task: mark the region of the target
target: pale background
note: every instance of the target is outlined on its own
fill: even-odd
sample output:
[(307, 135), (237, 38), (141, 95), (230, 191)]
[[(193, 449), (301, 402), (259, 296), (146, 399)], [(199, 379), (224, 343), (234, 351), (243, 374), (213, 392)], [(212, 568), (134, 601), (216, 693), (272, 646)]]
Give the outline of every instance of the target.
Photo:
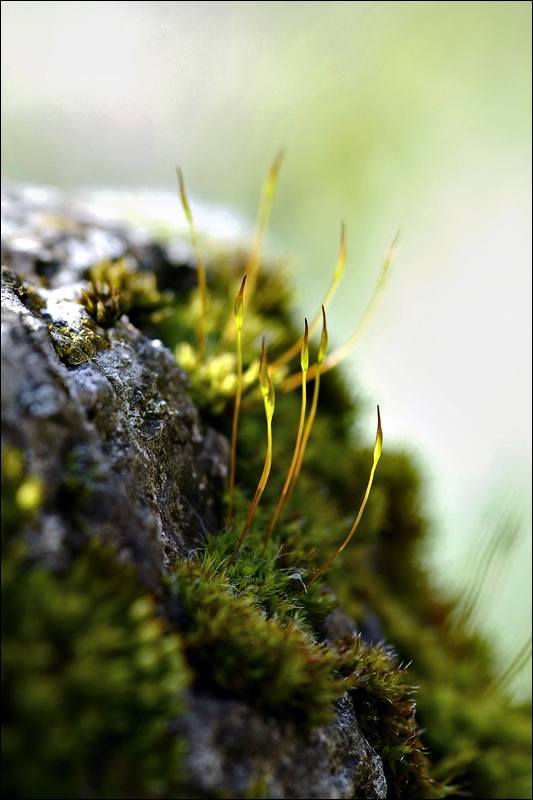
[[(345, 366), (367, 405), (361, 429), (372, 443), (376, 401), (382, 409), (386, 446), (403, 444), (414, 456), (426, 474), (425, 506), (436, 536), (428, 557), (442, 585), (465, 586), (472, 581), (473, 550), (499, 524), (516, 525), (521, 534), (505, 565), (496, 564), (480, 608), (480, 621), (496, 639), (505, 665), (528, 637), (531, 625), (531, 69), (531, 4), (527, 2), (299, 2), (2, 2), (3, 175), (70, 188), (88, 185), (173, 189), (175, 164), (181, 164), (192, 194), (255, 218), (259, 189), (270, 161), (281, 146), (287, 147), (271, 224), (271, 247), (293, 257), (292, 270), (302, 315), (313, 316), (328, 284), (335, 260), (341, 218), (348, 231), (347, 275), (329, 314), (331, 339), (338, 345), (347, 337), (371, 295), (381, 257), (400, 224), (403, 229), (402, 249), (385, 299), (366, 337)], [(530, 692), (527, 669), (515, 683), (518, 698)]]

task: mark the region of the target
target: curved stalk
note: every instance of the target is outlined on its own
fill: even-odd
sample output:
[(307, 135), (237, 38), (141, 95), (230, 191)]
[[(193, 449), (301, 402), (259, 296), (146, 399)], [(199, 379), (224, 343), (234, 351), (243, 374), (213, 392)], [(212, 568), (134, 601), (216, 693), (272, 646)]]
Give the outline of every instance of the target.
[(347, 545), (353, 536), (359, 524), (366, 506), (372, 485), (375, 471), (381, 455), (383, 438), (380, 417), (379, 406), (377, 407), (378, 419), (378, 423), (373, 458), (373, 463), (368, 483), (362, 503), (354, 523), (346, 539), (340, 546), (318, 571), (304, 588), (296, 597), (300, 597), (324, 572), (333, 561)]
[[(252, 298), (259, 266), (261, 254), (275, 194), (279, 172), (284, 154), (284, 150), (280, 150), (271, 165), (263, 189), (255, 233), (245, 271), (248, 277), (248, 297)], [(222, 335), (222, 341), (229, 341), (232, 332), (230, 320)]]
[(227, 566), (231, 566), (239, 550), (251, 523), (267, 482), (270, 472), (272, 461), (272, 418), (274, 413), (275, 403), (275, 396), (274, 389), (268, 374), (268, 370), (265, 340), (263, 336), (262, 345), (262, 350), (260, 372), (260, 386), (264, 401), (266, 421), (267, 423), (267, 449), (263, 471), (261, 476), (241, 534), (235, 549), (232, 554)]
[[(397, 255), (400, 231), (398, 231), (384, 259), (374, 292), (361, 320), (352, 334), (344, 344), (332, 352), (326, 359), (321, 369), (322, 374), (333, 368), (353, 351), (360, 342), (377, 310), (385, 290), (392, 266)], [(302, 378), (300, 373), (295, 373), (284, 381), (282, 388), (285, 393), (299, 386)], [(314, 378), (317, 372), (318, 366), (315, 362), (309, 369), (307, 376), (308, 381)]]
[(243, 376), (242, 351), (243, 304), (244, 287), (246, 282), (247, 276), (245, 275), (242, 281), (241, 286), (234, 305), (234, 311), (236, 330), (237, 360), (237, 386), (233, 418), (231, 448), (229, 491), (228, 507), (226, 524), (226, 528), (230, 527), (233, 506), (236, 460), (236, 450), (239, 414), (241, 405)]
[(263, 190), (259, 211), (256, 230), (246, 270), (249, 277), (249, 293), (251, 298), (254, 289), (264, 240), (268, 226), (270, 215), (275, 194), (278, 176), (285, 150), (281, 150), (276, 156), (270, 167)]
[(200, 307), (197, 336), (198, 342), (198, 363), (203, 362), (205, 354), (205, 323), (207, 299), (207, 289), (206, 276), (204, 264), (199, 241), (186, 194), (182, 170), (178, 166), (176, 169), (178, 178), (180, 195), (182, 204), (188, 223), (196, 254), (197, 263), (198, 283), (200, 302)]
[(305, 327), (301, 350), (301, 367), (303, 376), (302, 385), (302, 395), (300, 416), (296, 442), (290, 466), (280, 498), (274, 514), (270, 521), (266, 531), (266, 536), (262, 551), (264, 553), (272, 534), (276, 522), (288, 499), (288, 492), (292, 479), (296, 465), (302, 441), (304, 427), (306, 408), (306, 394), (307, 396), (305, 375), (309, 365), (309, 330), (307, 320), (305, 318)]
[[(321, 308), (328, 309), (327, 308), (336, 291), (345, 269), (346, 257), (346, 247), (345, 226), (343, 221), (341, 224), (341, 237), (340, 248), (333, 278)], [(272, 369), (276, 369), (289, 361), (298, 351), (302, 340), (299, 340), (272, 364)], [(321, 309), (319, 310), (309, 327), (309, 337), (312, 336), (321, 318)]]
[(286, 500), (288, 500), (293, 491), (300, 473), (305, 452), (316, 414), (319, 394), (320, 380), (320, 368), (326, 357), (328, 342), (328, 336), (325, 310), (322, 306), (323, 323), (321, 339), (317, 360), (318, 368), (316, 375), (311, 408), (305, 429), (296, 465)]

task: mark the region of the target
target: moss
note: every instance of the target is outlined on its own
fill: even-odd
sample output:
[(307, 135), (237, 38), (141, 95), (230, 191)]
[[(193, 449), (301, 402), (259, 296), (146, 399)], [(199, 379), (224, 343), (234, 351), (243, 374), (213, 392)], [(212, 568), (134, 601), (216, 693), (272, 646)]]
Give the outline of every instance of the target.
[(45, 303), (35, 288), (24, 281), (20, 280), (20, 283), (17, 284), (15, 288), (16, 293), (27, 308), (37, 315), (39, 315), (41, 311), (45, 306)]
[(184, 710), (182, 695), (190, 675), (183, 659), (180, 639), (156, 611), (155, 599), (139, 587), (136, 569), (126, 562), (118, 563), (111, 548), (93, 538), (64, 575), (57, 575), (42, 566), (28, 563), (21, 527), (39, 507), (36, 492), (30, 509), (27, 501), (34, 478), (22, 474), (20, 452), (10, 449), (3, 454), (3, 499), (7, 507), (7, 517), (3, 519), (2, 596), (2, 751), (3, 795), (11, 797), (166, 797), (180, 791), (184, 745), (169, 733), (168, 722)]
[(200, 685), (207, 685), (239, 697), (273, 716), (315, 726), (330, 721), (334, 700), (345, 691), (345, 682), (334, 675), (335, 659), (329, 648), (319, 644), (293, 620), (282, 621), (265, 613), (253, 590), (236, 593), (224, 572), (218, 572), (213, 559), (207, 555), (202, 562), (185, 561), (178, 568), (178, 575), (181, 580), (180, 594), (191, 621), (191, 630), (183, 634), (185, 652)]
[(268, 796), (268, 781), (265, 775), (260, 774), (251, 780), (244, 796), (245, 800), (260, 800)]
[(299, 599), (303, 569), (294, 565), (302, 560), (296, 549), (286, 553), (271, 544), (261, 556), (262, 533), (255, 529), (243, 551), (229, 569), (225, 567), (238, 535), (231, 531), (208, 538), (200, 561), (183, 561), (177, 568), (181, 595), (190, 620), (191, 630), (183, 636), (185, 651), (199, 684), (243, 699), (264, 712), (305, 725), (323, 724), (330, 721), (333, 701), (349, 689), (353, 693), (362, 730), (370, 743), (382, 757), (391, 789), (395, 795), (403, 797), (442, 797), (452, 793), (453, 788), (432, 777), (415, 716), (414, 690), (391, 647), (364, 647), (360, 638), (348, 637), (334, 648), (318, 644), (315, 631), (319, 624), (335, 605), (329, 592), (316, 583)]
[(42, 318), (47, 323), (53, 345), (60, 359), (69, 366), (76, 366), (92, 359), (98, 351), (106, 348), (110, 345), (99, 327), (91, 319), (80, 318), (77, 327), (70, 326), (53, 321), (47, 310), (47, 302), (41, 295), (38, 289), (12, 272), (5, 270), (1, 279), (9, 285), (24, 304), (29, 309), (37, 316)]
[[(199, 685), (240, 698), (272, 716), (305, 725), (323, 724), (330, 721), (334, 700), (348, 690), (352, 693), (361, 726), (366, 738), (382, 757), (392, 793), (400, 797), (442, 797), (453, 793), (455, 787), (443, 784), (431, 776), (430, 764), (421, 741), (421, 733), (415, 718), (414, 688), (406, 678), (406, 668), (398, 667), (398, 660), (391, 648), (363, 646), (361, 639), (348, 637), (333, 648), (318, 644), (309, 623), (308, 603), (300, 604), (296, 598), (298, 584), (293, 573), (275, 568), (276, 557), (258, 559), (258, 542), (251, 542), (247, 552), (226, 572), (219, 559), (224, 549), (220, 541), (228, 538), (227, 551), (235, 539), (223, 534), (215, 539), (209, 539), (201, 561), (184, 561), (179, 565), (180, 593), (190, 620), (190, 631), (183, 636), (185, 652)], [(331, 608), (331, 599), (328, 594), (319, 614), (314, 614), (317, 620)], [(319, 598), (322, 593), (313, 587)]]
[(391, 794), (400, 797), (437, 798), (456, 793), (456, 787), (443, 784), (431, 777), (430, 764), (423, 747), (420, 730), (415, 717), (416, 705), (414, 701), (415, 689), (407, 680), (407, 668), (398, 666), (398, 659), (392, 648), (380, 645), (364, 647), (360, 638), (347, 637), (338, 647), (340, 663), (339, 672), (347, 677), (354, 688), (351, 692), (359, 721), (368, 741), (380, 754), (384, 764)]
[(14, 534), (18, 532), (23, 525), (32, 518), (41, 506), (44, 498), (44, 485), (38, 476), (25, 474), (24, 456), (18, 448), (11, 446), (2, 447), (1, 491), (2, 495), (1, 516), (2, 543), (9, 541)]
[[(422, 565), (420, 552), (429, 528), (419, 509), (420, 477), (408, 456), (385, 449), (365, 513), (355, 539), (338, 558), (327, 577), (343, 607), (363, 626), (369, 613), (379, 615), (387, 641), (395, 648), (363, 647), (359, 639), (344, 643), (335, 651), (335, 661), (306, 696), (316, 710), (318, 688), (332, 687), (341, 676), (352, 688), (364, 732), (383, 760), (392, 797), (440, 797), (466, 790), (479, 797), (527, 796), (530, 773), (530, 706), (513, 708), (504, 692), (487, 688), (495, 680), (490, 645), (474, 634), (453, 630), (450, 623), (457, 601), (440, 596)], [(261, 672), (262, 659), (254, 666), (255, 654), (265, 654), (265, 638), (251, 636), (250, 629), (270, 623), (271, 650), (279, 649), (283, 630), (296, 628), (310, 636), (309, 647), (317, 646), (316, 626), (332, 606), (331, 593), (323, 579), (297, 601), (299, 589), (344, 539), (363, 495), (372, 459), (372, 451), (361, 449), (352, 433), (359, 405), (349, 396), (338, 370), (324, 377), (318, 413), (299, 481), (266, 553), (262, 556), (262, 534), (277, 503), (290, 462), (296, 434), (300, 402), (296, 392), (285, 395), (280, 390), (286, 370), (273, 376), (277, 389), (272, 472), (249, 533), (233, 565), (225, 570), (261, 473), (265, 450), (265, 424), (258, 391), (251, 388), (243, 397), (237, 451), (237, 480), (233, 529), (208, 538), (200, 563), (179, 566), (192, 627), (187, 651), (198, 676), (213, 687), (242, 696), (275, 714), (294, 718), (294, 704), (288, 692), (283, 705), (269, 698), (269, 678)], [(208, 338), (205, 365), (199, 368), (194, 349), (197, 305), (194, 293), (163, 320), (157, 334), (170, 346), (185, 340), (188, 349), (177, 349), (178, 360), (190, 371), (195, 397), (208, 420), (229, 435), (236, 365), (230, 338), (221, 336), (230, 318), (243, 264), (213, 265), (207, 319)], [(244, 369), (258, 363), (257, 333), (269, 329), (271, 362), (299, 336), (291, 325), (287, 290), (278, 273), (265, 270), (258, 274), (273, 289), (266, 305), (260, 292), (247, 299), (243, 336)], [(242, 684), (235, 672), (244, 640), (250, 643), (250, 664), (244, 667)], [(212, 598), (198, 619), (195, 591)], [(299, 706), (300, 719), (309, 723), (317, 718)], [(276, 283), (282, 287), (279, 305), (274, 300)], [(400, 661), (414, 661), (408, 668), (397, 666)], [(497, 734), (497, 716), (505, 720)], [(328, 711), (325, 706), (318, 716), (325, 720)]]
[(348, 690), (352, 693), (361, 726), (366, 738), (382, 757), (392, 792), (401, 797), (444, 797), (455, 790), (431, 777), (429, 760), (425, 754), (415, 716), (414, 689), (406, 679), (406, 668), (398, 667), (398, 659), (391, 648), (363, 646), (361, 639), (348, 637), (333, 648), (319, 644), (313, 634), (312, 619), (315, 625), (331, 610), (333, 603), (329, 594), (313, 586), (308, 595), (299, 601), (300, 573), (289, 566), (279, 567), (275, 562), (291, 563), (272, 550), (266, 557), (260, 558), (260, 541), (253, 536), (245, 551), (228, 570), (224, 568), (236, 537), (222, 532), (217, 538), (209, 537), (201, 560), (184, 561), (177, 568), (181, 595), (190, 620), (190, 631), (183, 636), (185, 652), (200, 685), (238, 697), (270, 715), (305, 725), (323, 724), (330, 721), (334, 700)]
[(158, 291), (155, 275), (151, 272), (137, 270), (134, 263), (129, 263), (125, 257), (114, 262), (107, 260), (99, 262), (90, 268), (88, 287), (81, 292), (80, 301), (97, 324), (104, 328), (110, 327), (125, 313), (129, 312), (138, 316), (143, 313), (153, 312), (163, 306), (170, 297)]

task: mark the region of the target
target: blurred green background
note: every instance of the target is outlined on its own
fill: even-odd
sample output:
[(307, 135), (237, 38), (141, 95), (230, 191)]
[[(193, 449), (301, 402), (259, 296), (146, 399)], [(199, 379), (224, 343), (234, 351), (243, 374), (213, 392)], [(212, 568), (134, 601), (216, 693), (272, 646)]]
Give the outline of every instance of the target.
[[(437, 534), (428, 556), (441, 585), (465, 587), (472, 582), (476, 556), (491, 531), (515, 526), (520, 534), (505, 563), (496, 564), (483, 592), (479, 619), (489, 633), (496, 634), (503, 663), (508, 663), (530, 633), (531, 619), (531, 8), (530, 2), (142, 2), (2, 2), (2, 149), (4, 177), (71, 188), (84, 185), (175, 190), (175, 164), (182, 165), (191, 194), (254, 218), (266, 169), (281, 145), (286, 148), (271, 225), (271, 247), (289, 257), (301, 313), (313, 317), (327, 287), (336, 259), (341, 218), (346, 221), (348, 241), (347, 275), (329, 314), (330, 339), (338, 345), (349, 335), (371, 295), (382, 256), (399, 226), (403, 228), (402, 247), (385, 299), (367, 336), (345, 366), (367, 407), (360, 427), (372, 442), (376, 401), (382, 410), (386, 446), (401, 444), (412, 454), (426, 474), (426, 511)], [(527, 669), (515, 685), (518, 698), (531, 692)]]

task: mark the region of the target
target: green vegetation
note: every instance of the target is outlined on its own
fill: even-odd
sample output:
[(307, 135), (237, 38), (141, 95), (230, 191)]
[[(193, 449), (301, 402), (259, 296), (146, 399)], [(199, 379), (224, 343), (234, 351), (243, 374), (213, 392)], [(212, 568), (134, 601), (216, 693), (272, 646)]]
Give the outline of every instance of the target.
[(360, 639), (347, 637), (339, 646), (338, 653), (341, 664), (339, 671), (347, 675), (354, 688), (352, 694), (358, 718), (368, 741), (380, 754), (387, 774), (397, 796), (406, 797), (436, 798), (454, 794), (457, 787), (443, 785), (431, 777), (430, 763), (425, 753), (415, 715), (414, 688), (406, 679), (407, 667), (398, 667), (397, 658), (392, 649), (379, 645), (364, 647)]
[(263, 590), (265, 603), (273, 601), (274, 580), (270, 586), (266, 577), (264, 586), (235, 591), (235, 582), (230, 582), (224, 572), (217, 571), (214, 558), (207, 554), (202, 562), (186, 561), (178, 569), (181, 585), (180, 593), (193, 624), (192, 630), (183, 635), (185, 652), (198, 680), (227, 691), (276, 716), (311, 725), (321, 724), (330, 721), (333, 701), (345, 691), (344, 681), (334, 678), (335, 656), (326, 646), (320, 645), (292, 619), (282, 621), (264, 611), (257, 596)]
[(25, 544), (18, 534), (20, 525), (38, 511), (44, 493), (40, 480), (23, 474), (23, 460), (19, 451), (9, 448), (2, 455), (2, 796), (65, 798), (85, 796), (104, 797), (175, 797), (181, 783), (184, 745), (167, 731), (168, 721), (184, 709), (182, 696), (191, 676), (182, 656), (181, 641), (156, 612), (155, 599), (139, 587), (136, 569), (130, 564), (116, 561), (112, 548), (93, 538), (64, 575), (56, 575), (45, 567), (28, 562)]
[(88, 287), (82, 291), (80, 301), (97, 324), (105, 328), (110, 327), (125, 313), (130, 311), (137, 316), (143, 312), (152, 312), (161, 305), (165, 298), (158, 290), (155, 275), (147, 271), (140, 271), (135, 268), (135, 263), (129, 264), (127, 259), (123, 258), (115, 262), (103, 261), (93, 266), (89, 271), (89, 280)]

